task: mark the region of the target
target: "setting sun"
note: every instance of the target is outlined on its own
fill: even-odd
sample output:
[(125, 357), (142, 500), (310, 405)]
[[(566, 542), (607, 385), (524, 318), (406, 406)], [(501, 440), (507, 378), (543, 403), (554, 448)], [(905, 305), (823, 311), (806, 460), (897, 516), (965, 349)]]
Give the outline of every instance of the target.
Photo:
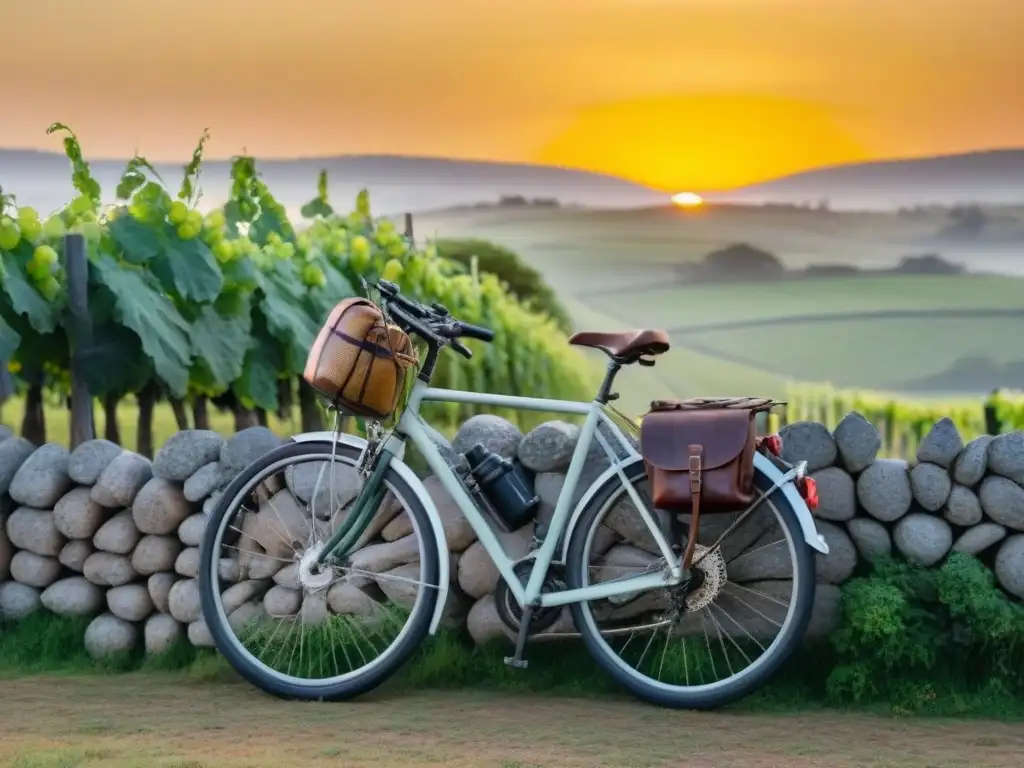
[(703, 198), (699, 195), (689, 192), (682, 192), (673, 196), (671, 199), (674, 204), (681, 207), (696, 207), (702, 205), (704, 202)]

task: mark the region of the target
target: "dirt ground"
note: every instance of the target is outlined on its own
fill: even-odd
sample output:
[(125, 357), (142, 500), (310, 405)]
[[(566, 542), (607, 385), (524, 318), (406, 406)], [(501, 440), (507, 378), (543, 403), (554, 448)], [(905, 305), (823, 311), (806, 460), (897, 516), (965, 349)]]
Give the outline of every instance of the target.
[(1018, 724), (921, 719), (899, 720), (839, 713), (798, 715), (702, 714), (666, 711), (624, 698), (605, 701), (471, 692), (390, 693), (347, 704), (282, 703), (240, 683), (192, 682), (170, 677), (138, 674), (111, 678), (39, 677), (0, 681), (0, 765), (15, 768), (185, 768), (299, 766), (390, 767), (454, 766), (460, 768), (569, 768), (691, 766), (696, 768), (849, 767), (923, 768), (1020, 766), (1024, 747), (1024, 728)]

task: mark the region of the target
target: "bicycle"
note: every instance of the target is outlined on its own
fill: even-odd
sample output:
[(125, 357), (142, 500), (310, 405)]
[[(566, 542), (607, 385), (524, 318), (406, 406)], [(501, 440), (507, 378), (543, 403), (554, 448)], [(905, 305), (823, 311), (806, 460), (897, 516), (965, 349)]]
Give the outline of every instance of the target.
[[(698, 544), (690, 571), (683, 570), (679, 535), (687, 530), (686, 515), (672, 517), (645, 502), (643, 458), (612, 417), (613, 381), (622, 367), (636, 363), (650, 365), (669, 345), (662, 331), (575, 335), (569, 343), (603, 350), (611, 358), (598, 395), (589, 403), (437, 389), (429, 385), (440, 353), (448, 347), (468, 358), (473, 354), (459, 339), (493, 340), (492, 331), (456, 320), (442, 304), (427, 306), (402, 295), (394, 284), (380, 281), (381, 307), (396, 325), (426, 343), (427, 352), (396, 425), (387, 433), (371, 423), (366, 439), (335, 430), (301, 434), (255, 461), (226, 487), (210, 517), (202, 545), (199, 577), (202, 611), (217, 648), (243, 678), (275, 697), (343, 701), (373, 690), (396, 672), (429, 634), (435, 634), (462, 595), (452, 593), (448, 536), (469, 527), (499, 574), (494, 606), (516, 648), (505, 663), (525, 669), (527, 640), (565, 635), (581, 637), (588, 652), (617, 682), (643, 700), (668, 707), (709, 709), (737, 700), (764, 684), (801, 642), (809, 623), (815, 595), (815, 552), (829, 553), (797, 486), (806, 467), (790, 466), (760, 451), (754, 455), (757, 500), (747, 509), (700, 526), (714, 537), (710, 544)], [(510, 558), (491, 523), (507, 529), (458, 460), (444, 458), (419, 410), (426, 402), (449, 402), (569, 414), (584, 418), (547, 530), (533, 535), (525, 557)], [(576, 488), (595, 441), (609, 465), (573, 504)], [(759, 600), (776, 603), (787, 583), (794, 599), (779, 624), (751, 604)], [(434, 476), (423, 482), (403, 460), (407, 439), (417, 447)], [(749, 610), (764, 619), (752, 632), (734, 636), (735, 615)], [(643, 662), (663, 628), (666, 637), (654, 675)], [(376, 660), (365, 656), (379, 634), (396, 631)], [(626, 651), (634, 638), (650, 635), (634, 668)], [(737, 674), (732, 663), (758, 647), (765, 653)], [(550, 632), (569, 607), (574, 632)], [(732, 675), (721, 681), (704, 682), (723, 663)], [(781, 631), (767, 647), (760, 642), (771, 622)], [(661, 676), (672, 671), (685, 675), (685, 684), (666, 684)], [(644, 529), (621, 522), (630, 511), (638, 512)], [(778, 565), (781, 554), (788, 554), (794, 568), (788, 577)], [(752, 522), (737, 544), (725, 544), (726, 537)], [(267, 657), (288, 660), (285, 672), (270, 668)], [(344, 671), (323, 676), (332, 663)], [(330, 492), (320, 485), (326, 475), (332, 480)], [(412, 553), (413, 537), (423, 548)]]

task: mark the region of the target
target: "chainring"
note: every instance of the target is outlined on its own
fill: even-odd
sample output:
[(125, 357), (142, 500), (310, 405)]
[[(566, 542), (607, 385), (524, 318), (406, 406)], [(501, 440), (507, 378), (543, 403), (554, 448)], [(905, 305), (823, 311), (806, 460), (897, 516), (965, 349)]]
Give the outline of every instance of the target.
[[(502, 622), (513, 632), (518, 632), (522, 616), (522, 609), (516, 600), (504, 579), (499, 579), (494, 595), (496, 610)], [(541, 607), (534, 612), (530, 624), (531, 633), (541, 632), (553, 626), (562, 613), (562, 606)], [(564, 566), (551, 563), (541, 588), (541, 593), (549, 593), (565, 589)], [(531, 558), (520, 561), (513, 566), (513, 571), (525, 588), (535, 561)]]

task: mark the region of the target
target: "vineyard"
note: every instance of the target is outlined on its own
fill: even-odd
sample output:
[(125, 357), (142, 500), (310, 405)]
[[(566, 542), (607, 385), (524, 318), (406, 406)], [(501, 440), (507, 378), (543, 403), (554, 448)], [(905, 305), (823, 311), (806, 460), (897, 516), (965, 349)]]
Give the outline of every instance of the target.
[[(179, 190), (173, 192), (143, 156), (128, 161), (111, 206), (101, 204), (101, 191), (73, 131), (58, 122), (48, 132), (62, 134), (77, 197), (45, 218), (29, 207), (18, 207), (16, 196), (0, 188), (0, 353), (26, 402), (21, 434), (39, 444), (46, 441), (45, 401), (70, 400), (72, 350), (81, 355), (89, 393), (103, 404), (107, 438), (117, 442), (117, 405), (133, 394), (138, 404), (138, 451), (151, 456), (153, 406), (169, 400), (180, 427), (208, 428), (210, 406), (234, 410), (237, 428), (266, 422), (267, 415), (299, 407), (304, 429), (320, 428), (323, 415), (315, 396), (299, 379), (309, 347), (330, 309), (341, 299), (365, 292), (379, 277), (397, 282), (408, 295), (446, 304), (463, 319), (495, 329), (494, 344), (469, 343), (474, 353), (472, 361), (444, 354), (435, 372), (434, 385), (511, 394), (537, 394), (575, 399), (589, 398), (596, 386), (592, 364), (569, 347), (556, 322), (510, 292), (496, 277), (438, 255), (433, 244), (420, 247), (391, 221), (372, 217), (368, 192), (359, 193), (353, 212), (338, 214), (329, 202), (327, 174), (321, 172), (316, 195), (301, 209), (302, 223), (292, 222), (259, 175), (254, 158), (239, 155), (232, 160), (230, 199), (205, 215), (198, 210), (205, 132), (186, 167)], [(70, 305), (64, 246), (67, 232), (84, 236), (88, 263), (88, 338), (76, 327)], [(473, 413), (471, 407), (439, 403), (430, 417), (450, 424)]]
[(950, 418), (966, 440), (984, 434), (1024, 430), (1024, 395), (1018, 392), (996, 391), (987, 398), (916, 402), (881, 393), (842, 390), (823, 384), (790, 383), (787, 387), (787, 403), (784, 419), (789, 422), (803, 420), (819, 421), (834, 428), (846, 413), (854, 410), (860, 413), (878, 429), (882, 440), (882, 454), (894, 457), (909, 457), (915, 454), (919, 443), (936, 422), (943, 418)]
[[(327, 174), (321, 172), (315, 196), (301, 210), (302, 221), (292, 222), (261, 178), (253, 158), (242, 155), (232, 160), (230, 197), (221, 208), (199, 212), (205, 132), (174, 191), (142, 156), (130, 159), (115, 191), (116, 203), (107, 206), (76, 136), (66, 125), (54, 124), (48, 133), (61, 134), (77, 197), (48, 216), (17, 204), (16, 196), (0, 187), (0, 361), (6, 361), (23, 405), (20, 432), (39, 445), (47, 440), (46, 404), (67, 406), (71, 398), (72, 358), (78, 357), (90, 393), (102, 406), (105, 437), (119, 443), (118, 405), (137, 409), (137, 450), (152, 455), (154, 408), (166, 401), (179, 428), (210, 428), (211, 410), (232, 412), (236, 429), (297, 412), (303, 430), (321, 428), (325, 419), (317, 398), (299, 379), (307, 352), (328, 311), (341, 299), (365, 292), (380, 277), (391, 279), (416, 298), (444, 303), (465, 320), (493, 328), (498, 336), (493, 344), (472, 343), (473, 360), (443, 354), (433, 379), (438, 386), (573, 399), (591, 398), (599, 378), (594, 362), (567, 345), (568, 320), (536, 272), (524, 276), (545, 290), (527, 298), (510, 271), (515, 256), (482, 242), (417, 244), (408, 226), (404, 231), (387, 218), (373, 218), (368, 192), (359, 193), (352, 212), (338, 213), (329, 200)], [(839, 390), (827, 385), (790, 384), (783, 420), (813, 419), (833, 426), (848, 410), (858, 410), (879, 428), (887, 455), (911, 455), (922, 436), (939, 417), (950, 416), (965, 436), (1024, 428), (1024, 397), (1008, 393), (954, 402), (907, 402), (884, 394)], [(70, 304), (65, 234), (80, 234), (86, 243), (88, 328), (78, 327)], [(426, 416), (443, 427), (473, 414), (473, 406), (431, 404)], [(543, 415), (502, 412), (526, 428)], [(489, 257), (480, 270), (473, 249)]]

